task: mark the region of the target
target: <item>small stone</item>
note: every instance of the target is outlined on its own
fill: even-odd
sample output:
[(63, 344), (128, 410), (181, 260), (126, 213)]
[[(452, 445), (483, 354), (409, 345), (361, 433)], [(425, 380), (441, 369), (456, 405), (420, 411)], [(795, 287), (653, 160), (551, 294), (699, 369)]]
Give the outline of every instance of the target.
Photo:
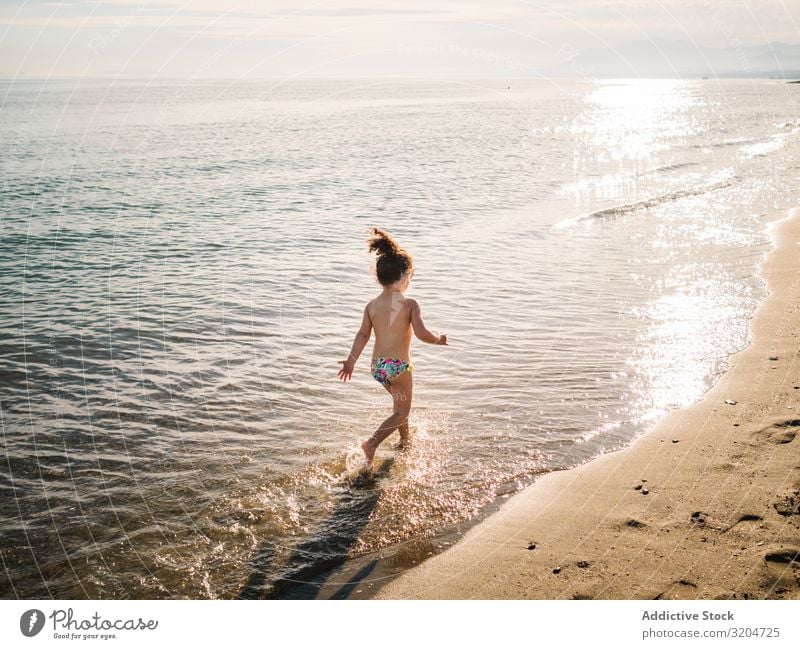
[(576, 565), (580, 568), (585, 569), (589, 568), (590, 565), (588, 561), (582, 560), (578, 561)]
[(642, 490), (642, 494), (644, 495), (648, 495), (649, 493), (649, 489), (645, 487)]
[(643, 486), (642, 484), (638, 484), (634, 486), (634, 490), (641, 490)]
[(738, 423), (734, 423), (733, 425), (734, 427), (738, 427), (741, 425)]
[(674, 444), (676, 444), (680, 441), (677, 439), (678, 438), (672, 440), (673, 445)]
[(737, 402), (734, 400), (730, 399), (726, 399), (725, 402), (725, 404), (730, 405), (736, 405)]
[(552, 569), (553, 574), (559, 574), (561, 571), (561, 567), (556, 567)]
[(769, 359), (771, 361), (776, 361), (778, 360), (778, 356), (774, 355), (772, 356), (770, 356)]
[(646, 483), (647, 481), (647, 479), (641, 479), (640, 480), (642, 483)]
[(527, 547), (528, 550), (534, 550), (536, 547), (536, 543), (532, 543), (529, 543)]
[(706, 523), (706, 517), (707, 515), (703, 512), (697, 511), (691, 514), (691, 521), (696, 524), (703, 525)]
[(782, 500), (772, 503), (777, 513), (783, 516), (791, 516), (800, 514), (800, 491), (795, 491), (794, 494), (785, 496)]

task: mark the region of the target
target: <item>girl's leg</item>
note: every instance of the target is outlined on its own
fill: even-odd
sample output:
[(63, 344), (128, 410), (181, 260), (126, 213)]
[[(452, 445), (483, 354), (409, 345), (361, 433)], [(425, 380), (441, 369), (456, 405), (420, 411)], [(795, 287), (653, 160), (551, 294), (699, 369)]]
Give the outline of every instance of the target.
[[(413, 381), (411, 372), (404, 372), (395, 378), (389, 387), (393, 400), (393, 412), (378, 428), (371, 437), (363, 441), (361, 445), (366, 457), (367, 464), (371, 464), (376, 450), (380, 443), (397, 428), (404, 427), (406, 440), (408, 435), (408, 417), (410, 412), (412, 395)], [(403, 428), (401, 428), (401, 439), (403, 439)]]
[[(400, 436), (400, 442), (397, 448), (405, 448), (409, 444), (410, 440), (410, 435), (409, 431), (408, 418), (398, 427), (398, 429)], [(392, 391), (389, 385), (384, 385), (385, 388), (390, 395), (392, 395)]]

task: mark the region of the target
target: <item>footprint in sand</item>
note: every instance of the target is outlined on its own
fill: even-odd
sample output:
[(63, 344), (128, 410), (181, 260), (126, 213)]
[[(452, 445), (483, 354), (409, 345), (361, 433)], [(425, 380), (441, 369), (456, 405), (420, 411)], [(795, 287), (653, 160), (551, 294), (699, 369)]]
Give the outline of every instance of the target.
[(672, 582), (668, 588), (652, 598), (658, 600), (673, 599), (697, 599), (697, 584), (685, 578), (683, 578)]
[(773, 596), (782, 598), (783, 594), (789, 593), (789, 597), (795, 598), (797, 587), (800, 582), (800, 549), (794, 548), (779, 547), (765, 553), (763, 557), (764, 561), (763, 568), (759, 573), (759, 587), (765, 591), (768, 598)]
[(722, 530), (722, 532), (727, 532), (729, 531), (738, 525), (745, 523), (757, 523), (763, 520), (763, 517), (757, 514), (747, 513), (740, 515), (737, 521), (728, 527)]
[(633, 518), (626, 520), (625, 525), (626, 527), (631, 528), (637, 529), (646, 527), (646, 524)]
[(761, 442), (767, 440), (775, 444), (787, 444), (792, 442), (800, 431), (800, 419), (793, 419), (775, 418), (769, 425), (753, 433), (753, 440), (756, 444)]
[(789, 564), (795, 564), (800, 565), (800, 549), (794, 548), (789, 549), (782, 549), (766, 553), (764, 557), (765, 561), (772, 563)]

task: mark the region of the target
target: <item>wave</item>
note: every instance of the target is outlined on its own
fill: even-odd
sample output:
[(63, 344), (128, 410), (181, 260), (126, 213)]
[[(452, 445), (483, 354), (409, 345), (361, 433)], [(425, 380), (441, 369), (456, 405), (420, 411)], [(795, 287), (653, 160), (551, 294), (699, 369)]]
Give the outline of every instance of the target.
[(787, 122), (779, 123), (775, 125), (777, 128), (786, 129), (796, 129), (800, 128), (800, 117), (799, 119), (795, 119)]
[(645, 171), (640, 175), (647, 175), (666, 171), (670, 171), (692, 166), (695, 166), (699, 163), (695, 162), (681, 162), (683, 163), (678, 163), (661, 166)]
[(748, 157), (752, 157), (755, 155), (764, 155), (781, 148), (787, 143), (787, 131), (793, 133), (800, 128), (800, 120), (795, 120), (774, 125), (782, 131), (768, 136), (752, 137), (737, 137), (709, 144), (699, 144), (693, 145), (693, 148), (702, 149), (712, 149), (726, 147), (738, 147)]
[(652, 197), (586, 213), (555, 223), (553, 228), (561, 228), (588, 220), (600, 218), (617, 216), (649, 208), (688, 197), (700, 195), (733, 185), (737, 181), (737, 177), (732, 170), (727, 170), (727, 176), (721, 179), (684, 189), (676, 190)]
[(738, 146), (760, 142), (765, 138), (761, 137), (735, 137), (720, 141), (711, 143), (700, 143), (692, 145), (692, 148), (699, 149), (717, 148)]
[(767, 140), (746, 146), (742, 146), (740, 150), (743, 155), (749, 158), (756, 157), (765, 156), (773, 152), (784, 148), (788, 143), (788, 138), (786, 134), (780, 134), (771, 137)]

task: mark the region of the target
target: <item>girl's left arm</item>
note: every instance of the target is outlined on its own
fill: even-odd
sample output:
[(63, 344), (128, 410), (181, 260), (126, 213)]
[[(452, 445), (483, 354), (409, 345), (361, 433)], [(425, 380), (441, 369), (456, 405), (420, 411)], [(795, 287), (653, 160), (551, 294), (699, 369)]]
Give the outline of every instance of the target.
[(347, 359), (338, 361), (342, 366), (338, 374), (339, 378), (343, 381), (350, 379), (356, 362), (370, 338), (372, 329), (372, 325), (368, 310), (368, 305), (364, 308), (364, 312), (361, 325), (354, 339), (350, 353)]

